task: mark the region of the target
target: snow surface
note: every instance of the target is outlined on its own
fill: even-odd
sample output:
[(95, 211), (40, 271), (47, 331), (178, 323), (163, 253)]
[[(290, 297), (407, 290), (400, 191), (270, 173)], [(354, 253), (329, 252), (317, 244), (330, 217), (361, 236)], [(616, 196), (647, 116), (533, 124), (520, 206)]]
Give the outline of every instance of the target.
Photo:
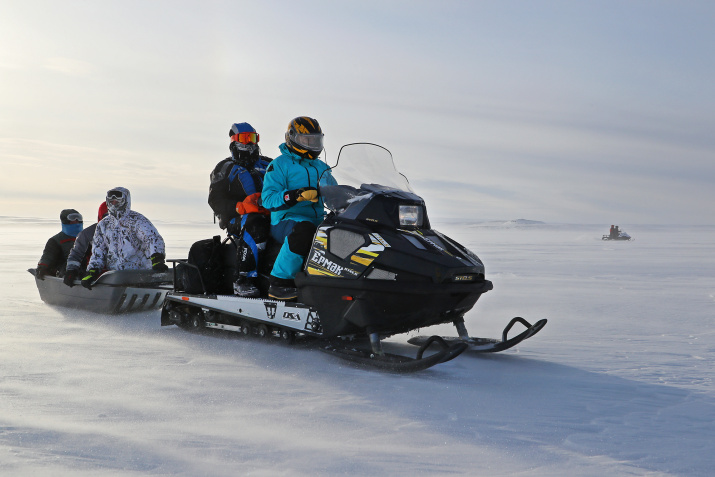
[[(57, 476), (196, 475), (494, 475), (498, 476), (713, 475), (715, 457), (715, 388), (713, 384), (715, 285), (715, 227), (623, 226), (636, 240), (629, 242), (603, 242), (608, 225), (560, 225), (518, 221), (482, 224), (437, 224), (436, 228), (469, 247), (483, 259), (494, 287), (465, 318), (472, 336), (498, 337), (511, 316), (550, 320), (544, 331), (515, 348), (494, 356), (465, 355), (420, 373), (402, 375), (353, 368), (333, 357), (310, 350), (237, 337), (191, 334), (174, 327), (160, 327), (158, 311), (119, 316), (105, 316), (50, 307), (42, 303), (28, 268), (35, 265), (46, 240), (60, 228), (54, 221), (0, 217), (0, 287), (3, 291), (0, 312), (0, 475)], [(154, 223), (167, 241), (169, 258), (184, 258), (191, 243), (218, 233), (214, 225)], [(391, 338), (389, 349), (414, 353), (405, 336)], [(456, 334), (449, 325), (420, 330), (420, 334)]]

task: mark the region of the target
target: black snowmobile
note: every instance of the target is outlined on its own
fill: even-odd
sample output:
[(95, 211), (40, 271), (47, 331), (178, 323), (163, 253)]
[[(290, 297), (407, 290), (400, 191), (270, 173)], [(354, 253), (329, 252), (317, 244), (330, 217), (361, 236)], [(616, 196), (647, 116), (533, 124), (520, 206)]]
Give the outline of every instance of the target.
[(620, 230), (616, 230), (615, 233), (609, 233), (608, 235), (604, 235), (602, 236), (602, 240), (606, 241), (606, 240), (629, 241), (633, 240), (631, 236), (629, 234), (624, 231)]
[[(265, 298), (241, 298), (230, 294), (231, 260), (235, 260), (235, 244), (217, 237), (193, 245), (189, 260), (175, 261), (175, 291), (167, 294), (161, 316), (161, 325), (177, 325), (186, 329), (216, 328), (261, 337), (278, 337), (290, 343), (298, 339), (311, 341), (325, 351), (358, 363), (396, 371), (420, 370), (450, 360), (469, 348), (478, 352), (502, 351), (537, 333), (546, 323), (545, 318), (532, 325), (522, 318), (516, 317), (506, 326), (501, 340), (469, 338), (463, 316), (492, 285), (485, 277), (483, 264), (477, 256), (453, 240), (431, 228), (424, 201), (413, 192), (406, 178), (396, 171), (390, 151), (375, 144), (357, 143), (341, 147), (337, 164), (330, 172), (340, 185), (329, 185), (321, 179), (319, 193), (330, 212), (318, 229), (302, 272), (296, 276), (298, 302), (283, 302)], [(420, 346), (414, 358), (384, 352), (381, 340), (386, 337), (442, 323), (454, 323), (459, 338), (415, 337), (409, 342)], [(275, 255), (281, 244), (273, 244), (263, 260), (262, 296), (266, 296), (271, 254)], [(517, 322), (527, 327), (518, 335), (508, 339), (507, 334)], [(203, 258), (191, 260), (192, 251)]]

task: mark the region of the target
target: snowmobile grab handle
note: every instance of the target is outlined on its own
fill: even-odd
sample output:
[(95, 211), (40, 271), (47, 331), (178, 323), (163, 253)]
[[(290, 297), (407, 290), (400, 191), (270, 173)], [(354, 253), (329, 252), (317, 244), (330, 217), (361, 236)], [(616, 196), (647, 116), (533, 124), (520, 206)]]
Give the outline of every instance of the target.
[(532, 325), (522, 317), (514, 317), (503, 330), (502, 341), (504, 342), (508, 340), (508, 333), (514, 325), (518, 322), (524, 325), (527, 329), (532, 327)]
[(451, 345), (446, 342), (441, 336), (433, 335), (427, 339), (427, 340), (418, 350), (416, 359), (419, 360), (423, 359), (423, 354), (432, 343), (437, 343), (441, 349), (434, 355), (444, 355), (442, 362), (448, 361), (459, 355), (463, 351), (469, 346), (464, 343), (459, 343)]

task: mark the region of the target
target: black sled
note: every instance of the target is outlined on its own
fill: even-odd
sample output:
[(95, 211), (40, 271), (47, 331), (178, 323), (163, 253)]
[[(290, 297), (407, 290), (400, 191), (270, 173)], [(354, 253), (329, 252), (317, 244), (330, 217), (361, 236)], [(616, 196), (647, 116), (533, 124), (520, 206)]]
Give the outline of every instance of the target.
[(152, 270), (114, 270), (105, 272), (93, 283), (91, 290), (82, 287), (79, 280), (75, 280), (75, 286), (70, 288), (63, 283), (63, 279), (55, 276), (46, 276), (41, 280), (36, 278), (36, 268), (27, 269), (35, 278), (36, 284), (42, 301), (48, 304), (89, 311), (102, 314), (119, 314), (152, 310), (161, 307), (167, 293), (172, 290), (172, 278), (170, 272), (156, 272)]
[[(483, 264), (477, 256), (453, 240), (431, 228), (423, 199), (413, 193), (406, 179), (395, 170), (390, 151), (373, 144), (360, 143), (343, 146), (332, 172), (339, 185), (330, 185), (324, 178), (319, 185), (320, 196), (330, 211), (317, 231), (303, 269), (294, 279), (299, 292), (297, 302), (283, 302), (265, 298), (242, 298), (205, 287), (209, 276), (234, 277), (230, 264), (236, 246), (229, 241), (213, 240), (209, 263), (215, 255), (224, 258), (225, 270), (209, 272), (200, 264), (181, 261), (175, 264), (175, 291), (167, 294), (162, 313), (161, 325), (177, 325), (186, 329), (215, 328), (258, 337), (275, 337), (291, 343), (297, 339), (312, 342), (321, 350), (360, 365), (395, 371), (416, 371), (451, 360), (473, 345), (466, 332), (463, 317), (493, 285), (485, 277)], [(387, 337), (442, 323), (454, 323), (461, 337), (457, 341), (435, 336), (424, 339), (414, 357), (385, 353), (381, 340)], [(274, 244), (261, 262), (265, 267), (261, 284), (265, 296), (272, 255), (280, 244)], [(201, 282), (201, 291), (185, 286), (187, 270), (193, 270), (194, 284)], [(546, 323), (542, 319), (538, 327), (520, 341), (536, 333)], [(220, 283), (230, 283), (225, 277)]]

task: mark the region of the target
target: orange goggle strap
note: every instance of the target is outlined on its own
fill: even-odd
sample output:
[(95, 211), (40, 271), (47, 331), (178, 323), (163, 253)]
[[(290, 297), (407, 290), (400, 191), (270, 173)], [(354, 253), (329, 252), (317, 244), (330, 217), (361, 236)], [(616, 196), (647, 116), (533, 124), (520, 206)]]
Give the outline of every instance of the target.
[(231, 140), (239, 142), (243, 144), (248, 144), (252, 143), (255, 144), (259, 142), (259, 134), (255, 132), (242, 132), (231, 136)]

